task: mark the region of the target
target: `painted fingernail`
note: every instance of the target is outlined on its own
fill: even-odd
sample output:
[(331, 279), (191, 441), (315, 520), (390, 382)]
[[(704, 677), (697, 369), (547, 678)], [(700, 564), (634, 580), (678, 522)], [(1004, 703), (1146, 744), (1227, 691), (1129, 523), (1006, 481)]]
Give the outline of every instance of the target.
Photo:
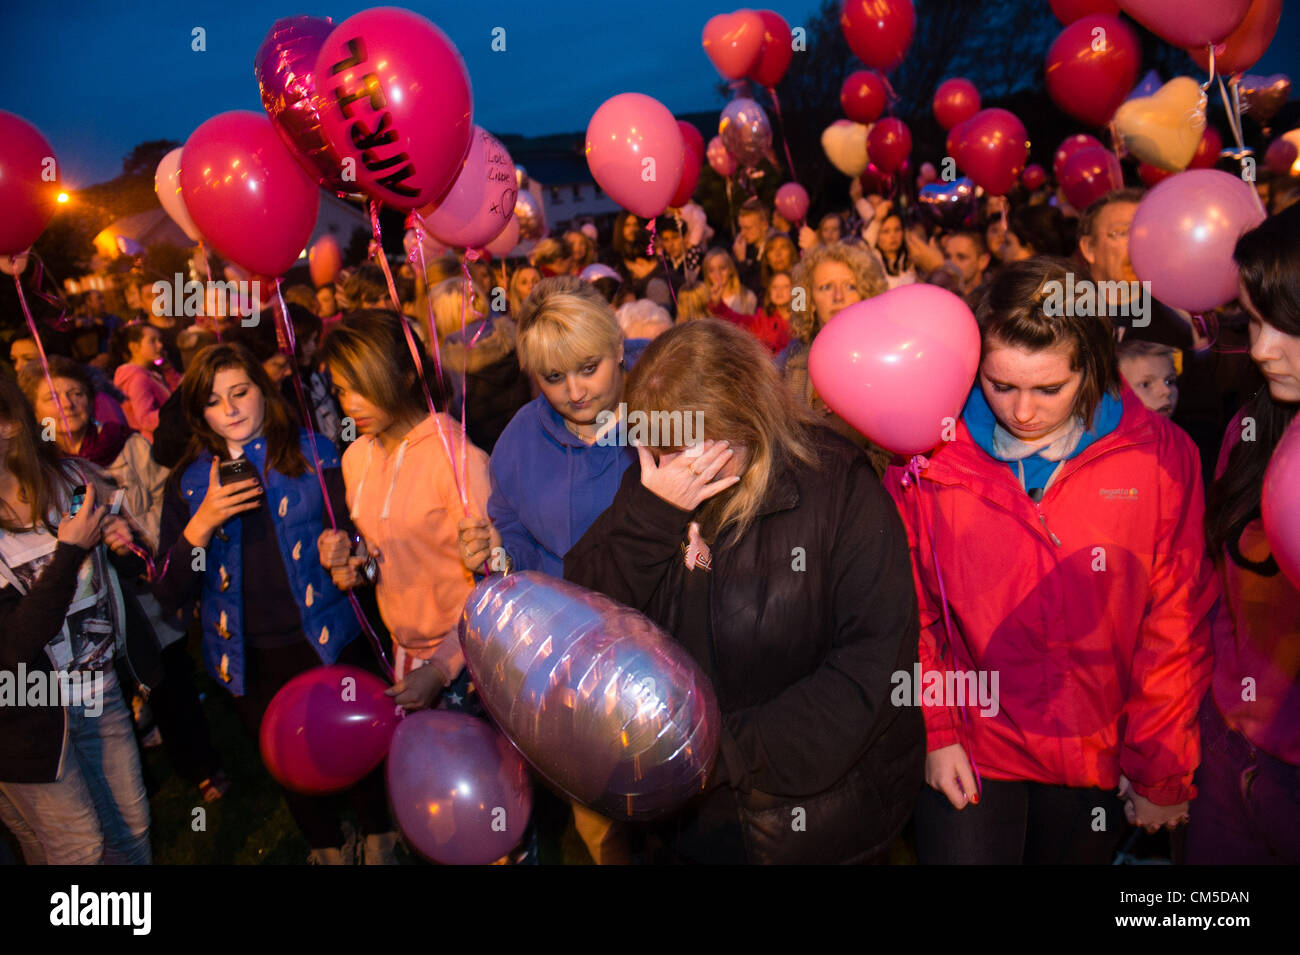
[(979, 796), (977, 794), (970, 796), (970, 800), (973, 805), (978, 805), (979, 801)]

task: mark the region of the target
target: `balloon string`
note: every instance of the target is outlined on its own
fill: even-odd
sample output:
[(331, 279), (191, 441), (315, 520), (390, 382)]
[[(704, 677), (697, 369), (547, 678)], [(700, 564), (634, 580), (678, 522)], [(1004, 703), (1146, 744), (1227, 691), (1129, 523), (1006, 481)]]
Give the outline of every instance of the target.
[(772, 99), (775, 113), (781, 128), (781, 139), (790, 174), (791, 180), (798, 180), (788, 144), (788, 134), (785, 126), (777, 93), (775, 87), (768, 87), (767, 91)]
[[(304, 428), (308, 431), (312, 462), (331, 529), (338, 530), (338, 523), (324, 475), (323, 463), (316, 444), (314, 420), (310, 413), (296, 358), (296, 342), (289, 313), (281, 289), (282, 277), (276, 277), (275, 282), (276, 293), (280, 309), (274, 317), (278, 346), (293, 370), (290, 375), (299, 406)], [(394, 670), (383, 647), (383, 642), (372, 626), (352, 589), (345, 592), (357, 620), (375, 652), (382, 669), (391, 683), (395, 680)]]
[[(203, 263), (206, 275), (205, 296), (205, 306), (207, 301), (207, 296), (212, 290), (212, 276), (210, 263), (206, 251), (203, 240), (199, 238), (198, 243), (198, 251)], [(222, 342), (222, 336), (220, 328), (220, 315), (212, 316), (212, 324), (218, 343)]]
[[(393, 277), (383, 249), (378, 214), (378, 201), (370, 199), (370, 215), (374, 239), (378, 247), (378, 256), (399, 321), (403, 331), (430, 414), (448, 459), (452, 477), (466, 516), (469, 516), (467, 492), (458, 479), (454, 457), (428, 384), (419, 348), (409, 323), (402, 312)], [(417, 243), (425, 276), (426, 300), (432, 325), (433, 319), (431, 298), (428, 293), (421, 229), (417, 219)], [(442, 388), (441, 364), (438, 355), (436, 324), (430, 328), (430, 337), (433, 341), (440, 392)]]
[(461, 435), (462, 439), (460, 460), (461, 468), (461, 487), (466, 487), (468, 482), (467, 467), (467, 453), (469, 441), (467, 431), (467, 405), (469, 354), (486, 324), (487, 320), (485, 315), (472, 341), (467, 341), (467, 332), (466, 311), (473, 292), (473, 281), (468, 266), (471, 256), (477, 257), (473, 250), (466, 249), (466, 260), (461, 262), (464, 283), (461, 298), (461, 341), (465, 350), (465, 357), (461, 372)]
[[(954, 645), (953, 630), (945, 585), (937, 554), (937, 547), (932, 527), (926, 519), (924, 508), (919, 501), (917, 510), (920, 522), (924, 525), (930, 544), (932, 559), (939, 588), (947, 643), (946, 649), (950, 654)], [(966, 738), (966, 752), (975, 778), (977, 795), (982, 795), (982, 779), (970, 740), (971, 735), (967, 708), (963, 705), (959, 709)], [(904, 485), (914, 484), (918, 494), (921, 494), (921, 471), (928, 467), (929, 461), (924, 455), (912, 455), (903, 478)], [(951, 661), (955, 663), (955, 652)], [(941, 657), (948, 654), (941, 653)]]
[(730, 176), (724, 180), (727, 201), (728, 215), (728, 220), (732, 237), (734, 242), (737, 227), (735, 215), (733, 213), (733, 203), (732, 182)]
[[(418, 216), (412, 215), (412, 226), (416, 236), (417, 255), (420, 265), (420, 281), (423, 288), (426, 305), (426, 313), (429, 325), (429, 334), (440, 391), (442, 391), (443, 373), (436, 323), (428, 281), (428, 268), (424, 245), (424, 230), (422, 221)], [(377, 218), (373, 220), (374, 229), (379, 230)]]
[(63, 425), (65, 437), (70, 441), (71, 435), (63, 405), (57, 393), (50, 374), (49, 363), (37, 325), (26, 301), (17, 267), (17, 255), (9, 255), (8, 259), (12, 270), (15, 287), (29, 329), (37, 347), (44, 377)]
[[(674, 307), (674, 314), (676, 313), (677, 307), (677, 301), (674, 287), (671, 278), (669, 266), (662, 244), (660, 244), (658, 251), (665, 273), (665, 281), (669, 288)], [(681, 230), (681, 219), (677, 219), (679, 231)], [(683, 268), (685, 267), (683, 261)]]

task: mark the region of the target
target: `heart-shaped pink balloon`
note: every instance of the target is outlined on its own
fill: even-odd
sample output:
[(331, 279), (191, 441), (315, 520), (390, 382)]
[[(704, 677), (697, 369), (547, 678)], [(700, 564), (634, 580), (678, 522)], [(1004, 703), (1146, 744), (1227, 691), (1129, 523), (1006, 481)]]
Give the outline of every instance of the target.
[(973, 383), (980, 356), (980, 333), (972, 312), (959, 297), (934, 285), (915, 284), (900, 287), (850, 306), (835, 316), (816, 336), (809, 355), (809, 372), (815, 388), (828, 406), (863, 434), (885, 449), (905, 456), (926, 452), (939, 443), (946, 426), (958, 417)]
[(720, 14), (713, 17), (706, 23), (701, 37), (704, 50), (720, 74), (728, 79), (735, 80), (744, 78), (755, 68), (763, 48), (765, 26), (762, 18), (758, 13), (748, 10), (741, 10), (728, 14)]

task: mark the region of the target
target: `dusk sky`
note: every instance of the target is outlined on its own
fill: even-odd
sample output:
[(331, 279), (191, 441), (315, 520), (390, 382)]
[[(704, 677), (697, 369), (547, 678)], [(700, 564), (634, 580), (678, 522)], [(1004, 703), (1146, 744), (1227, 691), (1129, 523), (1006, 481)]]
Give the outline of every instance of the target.
[[(371, 4), (323, 4), (310, 10), (250, 0), (190, 0), (178, 4), (75, 1), (56, 4), (8, 3), (1, 22), (7, 54), (0, 63), (0, 107), (22, 115), (46, 133), (61, 161), (64, 180), (74, 189), (118, 175), (123, 157), (137, 142), (168, 138), (183, 142), (198, 124), (222, 110), (262, 108), (252, 68), (254, 53), (276, 18), (306, 12), (340, 21)], [(473, 85), (475, 122), (495, 132), (533, 134), (582, 130), (599, 104), (613, 94), (635, 90), (656, 97), (675, 113), (721, 108), (723, 102), (714, 89), (719, 78), (700, 46), (701, 30), (708, 17), (733, 6), (700, 4), (697, 0), (622, 0), (601, 4), (560, 0), (532, 3), (479, 3), (445, 0), (401, 4), (430, 18), (450, 36), (467, 62)], [(1286, 3), (1282, 23), (1270, 51), (1252, 73), (1294, 72), (1300, 45), (1300, 2)], [(767, 4), (795, 26), (805, 25), (818, 0), (778, 0)], [(198, 25), (206, 30), (206, 52), (191, 51), (191, 30)], [(491, 51), (492, 29), (506, 28), (507, 51)], [(1041, 70), (1043, 51), (1026, 51), (1026, 69)]]

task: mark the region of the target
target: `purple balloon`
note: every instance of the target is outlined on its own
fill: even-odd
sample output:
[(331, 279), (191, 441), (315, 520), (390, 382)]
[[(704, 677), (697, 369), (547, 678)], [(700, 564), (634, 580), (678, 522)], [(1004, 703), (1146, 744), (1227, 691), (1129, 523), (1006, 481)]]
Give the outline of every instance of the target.
[(503, 736), (489, 723), (462, 713), (440, 710), (423, 710), (407, 716), (394, 732), (385, 775), (397, 824), (410, 844), (427, 859), (447, 865), (486, 865), (502, 857), (518, 844), (527, 826), (532, 806), (532, 785), (527, 766)]
[(329, 18), (300, 15), (276, 20), (255, 55), (254, 72), (260, 88), (262, 103), (273, 124), (298, 162), (315, 182), (333, 192), (343, 194), (359, 191), (356, 183), (346, 184), (342, 181), (339, 159), (326, 142), (317, 105), (317, 88), (315, 66), (320, 50), (335, 25)]
[(1130, 259), (1139, 280), (1151, 282), (1151, 295), (1163, 303), (1192, 312), (1203, 312), (1234, 300), (1238, 294), (1238, 270), (1231, 254), (1240, 235), (1262, 222), (1266, 215), (1251, 184), (1219, 170), (1199, 169), (1178, 173), (1160, 182), (1140, 201), (1129, 231)]
[(1148, 97), (1154, 95), (1162, 85), (1160, 77), (1156, 70), (1150, 69), (1125, 99), (1126, 102), (1133, 99)]
[(719, 134), (726, 149), (739, 163), (741, 168), (748, 169), (757, 166), (760, 161), (771, 154), (772, 134), (768, 117), (760, 105), (753, 100), (741, 97), (733, 100), (724, 107), (720, 117)]
[(612, 818), (648, 820), (677, 808), (702, 789), (716, 756), (720, 729), (719, 709), (710, 683), (686, 651), (645, 616), (608, 598), (571, 583), (534, 572), (521, 572), (482, 580), (467, 600), (459, 629), (462, 648), (482, 704), (512, 742), (544, 777), (575, 799)]

